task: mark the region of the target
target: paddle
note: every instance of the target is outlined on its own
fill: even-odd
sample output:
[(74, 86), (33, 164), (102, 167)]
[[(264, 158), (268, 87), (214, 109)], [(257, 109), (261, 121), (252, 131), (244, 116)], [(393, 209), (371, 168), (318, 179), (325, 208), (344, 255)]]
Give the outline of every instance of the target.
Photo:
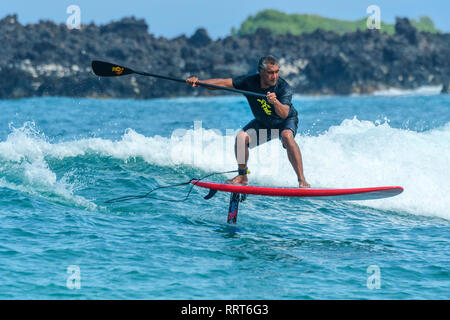
[[(133, 70), (132, 69), (107, 62), (93, 60), (92, 63), (92, 68), (94, 72), (97, 76), (108, 77), (122, 76), (124, 75), (135, 74), (169, 80), (185, 83), (187, 82), (183, 79), (175, 78), (141, 71)], [(249, 95), (266, 98), (266, 95), (254, 92), (243, 90), (225, 87), (199, 82), (197, 82), (196, 85), (208, 88), (211, 88), (229, 91), (246, 95)]]

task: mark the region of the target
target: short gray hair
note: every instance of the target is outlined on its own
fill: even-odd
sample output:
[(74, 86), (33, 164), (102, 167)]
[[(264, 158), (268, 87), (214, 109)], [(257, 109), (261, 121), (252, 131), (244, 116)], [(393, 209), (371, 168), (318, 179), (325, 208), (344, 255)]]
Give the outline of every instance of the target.
[(267, 55), (269, 56), (265, 56), (261, 57), (258, 63), (257, 71), (260, 72), (264, 72), (267, 68), (267, 64), (274, 65), (279, 65), (278, 59), (271, 55)]

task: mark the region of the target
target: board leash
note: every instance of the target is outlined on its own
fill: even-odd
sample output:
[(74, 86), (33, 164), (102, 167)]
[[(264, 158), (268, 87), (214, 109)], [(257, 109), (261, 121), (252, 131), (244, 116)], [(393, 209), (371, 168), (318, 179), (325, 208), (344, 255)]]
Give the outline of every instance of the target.
[[(186, 182), (180, 183), (164, 186), (160, 186), (152, 189), (148, 192), (144, 194), (140, 195), (128, 195), (104, 201), (106, 204), (122, 202), (131, 200), (147, 198), (156, 200), (172, 202), (182, 202), (186, 201), (189, 197), (193, 188), (198, 182), (214, 175), (231, 173), (238, 172), (238, 170), (231, 170), (233, 171), (218, 172), (214, 172), (207, 175), (199, 179), (193, 178)], [(187, 185), (192, 184), (186, 196), (182, 199), (167, 199), (156, 197), (150, 196), (150, 194), (157, 190), (169, 188), (174, 188)], [(191, 181), (195, 180), (195, 182)]]

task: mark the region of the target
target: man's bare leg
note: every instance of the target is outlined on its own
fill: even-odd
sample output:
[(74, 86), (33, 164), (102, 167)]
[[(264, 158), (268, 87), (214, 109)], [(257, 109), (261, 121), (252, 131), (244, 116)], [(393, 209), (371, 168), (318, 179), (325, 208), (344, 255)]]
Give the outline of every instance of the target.
[(310, 187), (310, 184), (306, 180), (304, 176), (303, 171), (302, 157), (300, 149), (294, 138), (293, 132), (288, 129), (282, 131), (281, 135), (283, 144), (287, 150), (288, 158), (293, 168), (297, 175), (300, 188), (301, 187)]
[[(235, 153), (236, 159), (238, 163), (238, 168), (242, 170), (247, 168), (247, 164), (249, 157), (249, 146), (250, 138), (248, 134), (244, 131), (240, 131), (236, 136), (235, 145)], [(243, 175), (238, 175), (232, 179), (226, 181), (227, 183), (238, 184), (248, 184), (248, 179), (247, 174)]]

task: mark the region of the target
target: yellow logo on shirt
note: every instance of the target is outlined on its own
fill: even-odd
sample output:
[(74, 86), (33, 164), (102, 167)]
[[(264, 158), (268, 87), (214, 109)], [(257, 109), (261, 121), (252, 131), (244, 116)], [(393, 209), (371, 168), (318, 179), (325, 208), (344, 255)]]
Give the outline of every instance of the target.
[(261, 105), (261, 107), (267, 115), (271, 115), (272, 113), (271, 107), (267, 102), (266, 100), (262, 99), (257, 99), (258, 103), (259, 101)]

